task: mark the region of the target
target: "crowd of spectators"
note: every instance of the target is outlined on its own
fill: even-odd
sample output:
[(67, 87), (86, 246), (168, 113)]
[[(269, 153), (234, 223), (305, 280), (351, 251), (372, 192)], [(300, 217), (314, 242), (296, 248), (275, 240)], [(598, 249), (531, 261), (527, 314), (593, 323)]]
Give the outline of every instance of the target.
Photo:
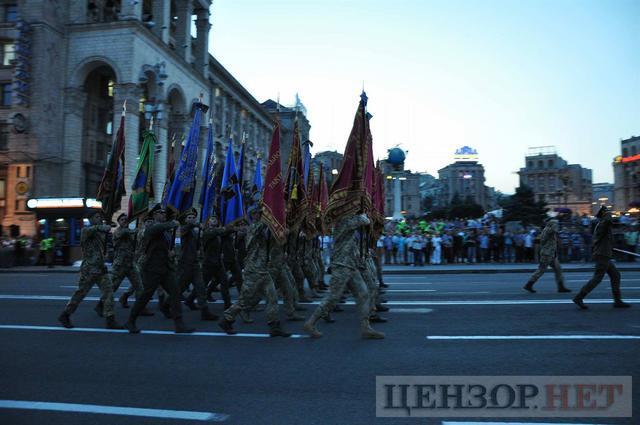
[[(386, 264), (422, 266), (428, 264), (484, 263), (536, 263), (538, 259), (539, 238), (542, 228), (535, 226), (523, 226), (518, 223), (502, 223), (496, 218), (490, 216), (483, 219), (462, 219), (439, 221), (411, 220), (388, 226), (385, 232), (377, 242), (378, 253)], [(560, 262), (591, 262), (592, 233), (594, 224), (589, 216), (576, 216), (562, 218), (558, 238)], [(637, 222), (630, 220), (620, 220), (615, 242), (616, 247), (635, 253), (640, 252)], [(636, 259), (631, 255), (624, 255), (618, 258), (632, 262)]]

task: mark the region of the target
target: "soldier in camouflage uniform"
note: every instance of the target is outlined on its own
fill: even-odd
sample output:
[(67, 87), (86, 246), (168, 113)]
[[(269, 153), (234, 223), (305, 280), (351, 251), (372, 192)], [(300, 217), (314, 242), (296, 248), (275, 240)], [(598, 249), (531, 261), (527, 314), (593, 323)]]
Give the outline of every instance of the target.
[(311, 300), (306, 297), (304, 290), (304, 281), (305, 277), (299, 259), (298, 253), (301, 248), (300, 240), (298, 237), (298, 226), (290, 229), (289, 235), (287, 236), (286, 253), (286, 260), (294, 280), (295, 288), (298, 293), (298, 300), (301, 302), (311, 302)]
[(238, 293), (240, 294), (243, 283), (243, 279), (242, 270), (239, 264), (235, 247), (235, 241), (237, 230), (235, 227), (231, 232), (225, 233), (222, 237), (222, 248), (223, 262), (225, 269), (230, 272)]
[[(118, 227), (113, 233), (114, 255), (112, 266), (111, 280), (113, 287), (113, 294), (117, 292), (123, 279), (127, 277), (130, 283), (130, 288), (120, 297), (120, 301), (124, 308), (128, 308), (127, 301), (128, 297), (135, 292), (137, 298), (141, 296), (142, 292), (142, 285), (139, 270), (134, 260), (136, 240), (135, 231), (128, 229), (128, 216), (124, 213), (117, 217)], [(96, 306), (96, 310), (101, 317), (105, 300), (101, 298)], [(153, 316), (153, 313), (149, 311), (145, 308), (140, 314), (144, 316)]]
[(529, 279), (523, 288), (531, 293), (535, 293), (533, 286), (536, 282), (545, 272), (550, 265), (554, 271), (558, 292), (571, 292), (564, 284), (563, 276), (560, 264), (558, 260), (558, 254), (557, 250), (558, 244), (558, 236), (559, 224), (558, 220), (552, 219), (547, 224), (543, 230), (540, 239), (539, 264), (538, 268)]
[(302, 252), (299, 252), (299, 261), (302, 266), (302, 270), (309, 286), (312, 298), (321, 298), (316, 291), (318, 287), (318, 283), (320, 274), (314, 256), (314, 237), (301, 232), (301, 240)]
[(290, 273), (286, 267), (284, 247), (273, 238), (270, 245), (269, 260), (269, 272), (276, 287), (282, 291), (285, 312), (289, 321), (301, 321), (305, 318), (296, 314), (296, 291), (292, 280), (290, 280)]
[(159, 285), (167, 292), (171, 308), (171, 314), (174, 320), (176, 333), (188, 333), (193, 332), (194, 328), (187, 328), (183, 321), (180, 300), (180, 294), (175, 276), (175, 261), (172, 246), (172, 236), (171, 231), (180, 225), (177, 221), (166, 222), (166, 212), (160, 204), (156, 204), (150, 213), (154, 218), (154, 223), (145, 227), (143, 240), (144, 250), (141, 261), (142, 267), (142, 275), (144, 291), (132, 307), (129, 319), (125, 326), (131, 333), (139, 333), (136, 323), (137, 317), (150, 300)]
[(374, 251), (373, 249), (369, 249), (365, 258), (365, 268), (361, 271), (364, 279), (367, 284), (370, 297), (371, 308), (370, 323), (384, 323), (388, 320), (377, 313), (380, 311), (388, 311), (388, 308), (382, 306), (380, 302), (379, 289), (379, 282), (377, 281), (375, 264), (373, 259)]
[(270, 274), (269, 256), (270, 234), (269, 228), (261, 219), (261, 204), (257, 203), (248, 210), (252, 221), (247, 237), (247, 254), (242, 287), (238, 301), (225, 311), (223, 320), (219, 322), (220, 327), (228, 334), (235, 334), (236, 332), (233, 328), (235, 317), (243, 311), (248, 311), (259, 303), (262, 295), (266, 296), (267, 306), (266, 311), (267, 319), (270, 329), (270, 337), (280, 336), (287, 337), (292, 335), (282, 329), (278, 318), (278, 304), (276, 290)]
[(106, 328), (111, 329), (124, 329), (116, 322), (114, 312), (114, 305), (112, 285), (104, 261), (104, 256), (106, 235), (112, 228), (108, 225), (103, 224), (103, 215), (101, 211), (96, 210), (89, 215), (90, 225), (82, 229), (81, 236), (81, 245), (83, 256), (78, 287), (58, 319), (65, 328), (73, 328), (70, 318), (92, 287), (97, 284), (101, 292), (101, 297), (104, 301), (103, 313), (106, 318)]
[(220, 290), (223, 298), (225, 310), (231, 306), (231, 302), (229, 290), (229, 282), (222, 261), (222, 237), (232, 232), (231, 228), (220, 226), (215, 213), (209, 219), (203, 232), (203, 241), (202, 239), (204, 257), (203, 266), (203, 281), (206, 287), (208, 283), (207, 292), (207, 297), (216, 284), (220, 284)]
[(588, 308), (583, 301), (586, 296), (601, 282), (605, 274), (609, 276), (614, 303), (613, 308), (628, 308), (632, 306), (622, 300), (620, 286), (621, 276), (612, 260), (613, 254), (613, 246), (612, 219), (610, 211), (603, 205), (598, 212), (596, 216), (599, 220), (594, 230), (592, 254), (595, 261), (595, 269), (593, 277), (583, 286), (577, 295), (573, 298), (573, 302), (582, 309)]
[(370, 221), (365, 214), (342, 218), (336, 224), (334, 231), (335, 246), (331, 259), (332, 272), (329, 291), (304, 326), (304, 330), (316, 339), (323, 335), (315, 328), (318, 320), (330, 313), (339, 301), (347, 284), (355, 297), (360, 320), (362, 337), (366, 339), (384, 339), (384, 334), (371, 329), (369, 320), (370, 310), (369, 294), (360, 272), (360, 266), (361, 262), (359, 245), (356, 236), (356, 231), (362, 226), (369, 225)]

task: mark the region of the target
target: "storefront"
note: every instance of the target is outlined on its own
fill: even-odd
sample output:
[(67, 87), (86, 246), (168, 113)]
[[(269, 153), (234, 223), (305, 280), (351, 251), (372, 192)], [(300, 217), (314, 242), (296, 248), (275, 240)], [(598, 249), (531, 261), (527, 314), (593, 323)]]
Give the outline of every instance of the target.
[(69, 265), (75, 261), (81, 259), (80, 238), (81, 230), (89, 221), (85, 218), (90, 210), (101, 209), (101, 203), (92, 198), (39, 198), (27, 200), (27, 208), (36, 214), (38, 240), (53, 237), (55, 241), (54, 255), (56, 264)]

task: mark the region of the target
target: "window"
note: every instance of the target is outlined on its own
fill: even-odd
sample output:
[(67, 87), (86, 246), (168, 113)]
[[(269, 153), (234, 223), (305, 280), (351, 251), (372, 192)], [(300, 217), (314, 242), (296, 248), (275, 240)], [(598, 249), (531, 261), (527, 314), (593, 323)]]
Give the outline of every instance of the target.
[(16, 168), (16, 176), (17, 178), (21, 178), (21, 168), (22, 167), (18, 166)]
[[(4, 179), (0, 179), (0, 200), (4, 200), (6, 197), (6, 182)], [(0, 205), (0, 206), (4, 206), (5, 205)]]
[(0, 83), (0, 95), (2, 102), (1, 106), (7, 107), (12, 105), (12, 92), (11, 83)]
[(544, 162), (541, 160), (539, 160), (538, 163), (538, 168), (543, 168), (544, 166)]
[(5, 151), (9, 149), (9, 126), (6, 124), (1, 124), (0, 127), (0, 151)]
[(5, 7), (4, 20), (6, 22), (16, 22), (18, 17), (17, 5), (6, 5)]
[(3, 43), (2, 46), (2, 66), (12, 66), (11, 61), (15, 60), (15, 47), (14, 43)]
[(15, 212), (20, 211), (20, 206), (21, 200), (17, 199), (19, 200), (15, 200)]
[(30, 166), (26, 166), (26, 178), (30, 178), (30, 172), (31, 168)]

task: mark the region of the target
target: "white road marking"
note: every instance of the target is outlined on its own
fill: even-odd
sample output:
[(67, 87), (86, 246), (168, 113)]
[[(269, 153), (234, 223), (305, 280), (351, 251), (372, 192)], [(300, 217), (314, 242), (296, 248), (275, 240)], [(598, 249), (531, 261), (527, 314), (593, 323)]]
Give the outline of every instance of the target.
[(400, 293), (404, 293), (409, 292), (409, 293), (430, 292), (436, 292), (436, 290), (434, 289), (386, 289), (384, 290), (388, 293), (395, 293), (393, 292)]
[[(69, 329), (63, 327), (45, 326), (15, 325), (0, 325), (0, 330), (24, 330), (47, 331), (89, 332), (94, 333), (113, 333), (128, 334), (128, 330), (123, 330), (100, 328), (86, 328), (76, 327)], [(270, 334), (250, 333), (238, 333), (234, 335), (229, 335), (223, 332), (195, 332), (187, 334), (177, 334), (172, 331), (150, 330), (141, 330), (141, 334), (156, 335), (198, 336), (217, 337), (240, 337), (263, 338), (270, 338)], [(308, 335), (297, 334), (293, 334), (290, 338), (298, 339), (303, 338), (308, 338)]]
[[(566, 422), (552, 422), (554, 423), (548, 422), (456, 422), (446, 421), (441, 423), (444, 425), (566, 425)], [(572, 424), (575, 425), (604, 425), (602, 424)]]
[(34, 401), (0, 400), (0, 408), (10, 409), (33, 410), (58, 411), (63, 412), (86, 413), (114, 415), (146, 417), (201, 421), (212, 422), (222, 422), (228, 419), (229, 415), (220, 413), (177, 410), (153, 409), (85, 404), (44, 402)]
[[(63, 288), (77, 289), (78, 287), (78, 285), (61, 285), (58, 287)], [(119, 289), (126, 290), (130, 289), (129, 288), (128, 286), (120, 286)], [(100, 289), (96, 286), (91, 289), (93, 290), (98, 290)]]
[(422, 314), (429, 313), (433, 312), (433, 309), (423, 308), (393, 308), (395, 309), (390, 309), (388, 313), (398, 313), (417, 314)]
[(640, 339), (640, 335), (473, 335), (469, 336), (426, 336), (426, 339), (433, 340), (564, 340), (562, 339), (571, 340), (633, 340)]

